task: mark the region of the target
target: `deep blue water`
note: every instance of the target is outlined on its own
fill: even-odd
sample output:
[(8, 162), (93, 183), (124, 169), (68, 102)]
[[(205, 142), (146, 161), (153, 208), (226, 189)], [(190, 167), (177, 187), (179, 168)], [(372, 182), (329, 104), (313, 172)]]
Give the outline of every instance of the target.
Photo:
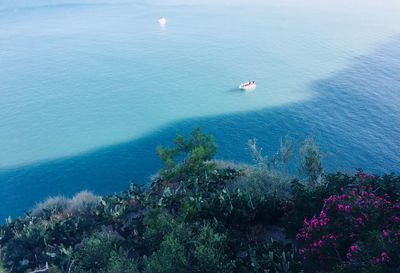
[[(228, 27), (223, 24), (237, 18), (240, 8), (255, 10), (240, 3), (221, 12), (213, 6), (199, 7), (195, 4), (162, 6), (153, 4), (157, 12), (163, 11), (173, 19), (166, 29), (147, 25), (157, 14), (149, 9), (150, 5), (133, 2), (139, 16), (132, 18), (123, 3), (112, 8), (88, 4), (52, 6), (19, 9), (17, 14), (0, 19), (0, 59), (9, 65), (0, 67), (1, 120), (0, 160), (0, 219), (19, 214), (47, 196), (59, 194), (70, 195), (82, 189), (88, 189), (101, 194), (124, 190), (131, 179), (142, 184), (161, 166), (154, 152), (158, 144), (170, 144), (176, 133), (187, 134), (192, 128), (199, 127), (215, 136), (219, 147), (217, 158), (239, 161), (251, 161), (245, 142), (255, 137), (266, 152), (276, 151), (281, 136), (289, 135), (298, 138), (311, 134), (316, 138), (322, 150), (334, 154), (324, 162), (328, 170), (354, 171), (356, 167), (375, 173), (400, 172), (400, 39), (394, 19), (388, 15), (384, 24), (371, 29), (371, 24), (354, 18), (342, 25), (335, 25), (338, 19), (324, 20), (324, 13), (339, 15), (321, 8), (311, 13), (296, 8), (278, 7), (261, 10), (251, 19), (231, 23)], [(260, 85), (255, 92), (246, 95), (235, 89), (236, 80), (255, 76)], [(236, 34), (254, 33), (270, 26), (265, 37), (236, 42)], [(40, 28), (55, 20), (61, 11), (63, 15), (61, 22), (74, 24), (68, 29), (55, 24), (46, 31)], [(186, 17), (204, 15), (211, 15), (203, 27), (194, 22), (190, 27)], [(122, 20), (136, 24), (109, 32)], [(35, 23), (35, 27), (26, 26), (27, 17)], [(112, 23), (103, 23), (99, 15), (103, 15)], [(217, 24), (215, 31), (209, 31), (210, 24)], [(316, 28), (314, 20), (326, 24)], [(37, 19), (44, 13), (51, 15), (41, 20)], [(182, 9), (191, 14), (180, 16)], [(184, 19), (186, 24), (173, 23)], [(271, 17), (264, 21), (263, 14)], [(92, 16), (88, 23), (83, 19)], [(252, 64), (245, 64), (248, 57)], [(137, 38), (126, 37), (127, 33)], [(356, 40), (350, 39), (353, 32)], [(375, 19), (381, 19), (378, 12)], [(121, 14), (120, 18), (111, 17)]]

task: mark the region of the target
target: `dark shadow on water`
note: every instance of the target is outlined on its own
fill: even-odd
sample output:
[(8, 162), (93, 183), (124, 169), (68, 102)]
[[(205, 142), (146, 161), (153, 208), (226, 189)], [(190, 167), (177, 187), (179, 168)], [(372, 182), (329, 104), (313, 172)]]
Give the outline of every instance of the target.
[(242, 92), (242, 90), (238, 88), (230, 88), (232, 89), (229, 89), (226, 91), (231, 93), (232, 92)]
[(314, 82), (312, 87), (318, 94), (313, 100), (303, 103), (251, 112), (225, 115), (208, 118), (186, 120), (171, 124), (137, 140), (102, 148), (92, 152), (73, 157), (58, 159), (12, 169), (0, 170), (0, 220), (9, 215), (16, 216), (47, 196), (57, 194), (70, 195), (84, 188), (101, 194), (124, 190), (132, 179), (145, 184), (150, 176), (159, 169), (160, 163), (155, 154), (155, 147), (159, 144), (169, 144), (177, 133), (186, 134), (195, 127), (200, 127), (215, 136), (219, 148), (217, 157), (237, 161), (250, 161), (249, 153), (246, 148), (246, 141), (251, 138), (256, 138), (266, 153), (277, 150), (279, 138), (286, 135), (303, 136), (311, 133), (316, 138), (323, 150), (332, 152), (337, 155), (330, 158), (326, 166), (331, 170), (339, 169), (351, 171), (359, 167), (371, 172), (379, 173), (391, 171), (399, 172), (400, 152), (400, 108), (398, 104), (400, 91), (400, 36), (378, 48), (372, 55), (356, 58), (352, 66), (336, 73), (332, 77)]

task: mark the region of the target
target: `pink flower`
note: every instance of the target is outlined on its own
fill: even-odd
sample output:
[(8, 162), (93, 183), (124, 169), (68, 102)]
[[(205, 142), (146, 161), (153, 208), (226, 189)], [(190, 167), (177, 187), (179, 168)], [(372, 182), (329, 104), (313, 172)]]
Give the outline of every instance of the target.
[(370, 198), (374, 198), (375, 196), (375, 194), (374, 193), (370, 193), (369, 196)]
[(339, 204), (338, 206), (338, 210), (341, 211), (343, 210), (343, 205)]
[(316, 227), (318, 224), (318, 220), (314, 217), (313, 217), (310, 222), (311, 227)]
[(347, 259), (350, 261), (352, 260), (352, 254), (350, 252), (346, 254)]
[(386, 252), (382, 252), (381, 255), (381, 261), (384, 262), (389, 262), (390, 259)]
[(339, 200), (343, 200), (347, 198), (347, 195), (345, 194), (343, 194), (338, 197)]
[(353, 245), (350, 247), (351, 251), (352, 252), (356, 252), (358, 249), (359, 248), (355, 245)]
[(361, 194), (361, 196), (365, 197), (366, 196), (369, 194), (365, 191), (364, 190)]
[(389, 232), (386, 230), (381, 231), (383, 232), (384, 239), (385, 237), (386, 239), (389, 235)]
[(351, 207), (348, 205), (345, 206), (345, 211), (348, 213), (350, 213)]
[(394, 221), (400, 223), (400, 216), (394, 216), (393, 219)]
[(331, 195), (328, 200), (332, 201), (332, 203), (335, 203), (337, 200), (336, 195)]

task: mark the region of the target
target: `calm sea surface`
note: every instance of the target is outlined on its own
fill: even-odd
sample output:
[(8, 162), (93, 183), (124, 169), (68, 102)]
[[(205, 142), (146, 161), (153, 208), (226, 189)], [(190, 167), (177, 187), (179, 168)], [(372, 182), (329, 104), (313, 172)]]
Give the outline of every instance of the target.
[[(242, 161), (250, 160), (245, 141), (256, 137), (266, 152), (276, 150), (280, 137), (287, 135), (298, 137), (313, 134), (323, 150), (333, 154), (326, 164), (327, 169), (351, 171), (358, 167), (374, 173), (400, 172), (400, 4), (390, 0), (284, 1), (269, 0), (249, 1), (195, 1), (191, 0), (101, 1), (64, 0), (12, 1), (0, 0), (0, 219), (20, 214), (48, 195), (64, 194), (69, 195), (85, 188), (100, 194), (123, 190), (131, 180), (143, 183), (161, 166), (154, 153), (155, 145), (169, 143), (176, 133), (186, 133), (198, 126), (215, 135), (219, 146), (218, 158)], [(254, 92), (244, 93), (236, 89), (239, 82), (256, 79), (258, 86)], [(161, 28), (157, 21), (160, 16), (167, 17), (167, 25)]]

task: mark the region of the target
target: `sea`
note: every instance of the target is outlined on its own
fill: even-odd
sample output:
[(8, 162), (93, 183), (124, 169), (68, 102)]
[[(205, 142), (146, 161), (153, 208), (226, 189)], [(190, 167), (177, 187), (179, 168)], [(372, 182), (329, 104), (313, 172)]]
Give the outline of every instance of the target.
[[(373, 174), (400, 173), (400, 1), (394, 0), (124, 0), (0, 0), (0, 220), (21, 215), (48, 196), (61, 195), (70, 196), (81, 190), (89, 190), (100, 195), (123, 191), (131, 182), (146, 184), (162, 165), (155, 152), (156, 145), (172, 145), (175, 134), (186, 135), (196, 127), (215, 136), (218, 147), (216, 158), (238, 162), (251, 162), (247, 141), (255, 138), (266, 155), (278, 149), (281, 138), (287, 136), (297, 140), (311, 135), (319, 145), (321, 152), (329, 155), (324, 161), (325, 170), (353, 173), (358, 168)], [(239, 83), (256, 80), (257, 88), (250, 93), (238, 89)], [(161, 27), (157, 20), (162, 16), (166, 18), (167, 24)]]

